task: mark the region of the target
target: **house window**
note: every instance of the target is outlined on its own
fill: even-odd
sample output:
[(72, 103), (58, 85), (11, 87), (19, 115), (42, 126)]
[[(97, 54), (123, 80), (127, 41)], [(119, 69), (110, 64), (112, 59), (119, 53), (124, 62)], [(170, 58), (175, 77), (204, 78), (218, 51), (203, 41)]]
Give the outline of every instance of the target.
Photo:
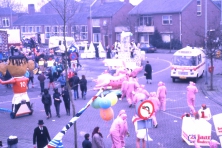
[(77, 25), (75, 25), (71, 27), (71, 33), (73, 37), (74, 37), (76, 41), (79, 40), (80, 40), (80, 33), (79, 26)]
[(28, 28), (28, 32), (34, 32), (33, 29), (33, 27), (29, 26)]
[(63, 33), (64, 31), (66, 36), (67, 34), (67, 25), (64, 30), (64, 28), (63, 25), (62, 27), (60, 27), (62, 35), (63, 35)]
[(45, 29), (45, 36), (46, 38), (50, 38), (50, 31), (51, 31), (49, 26), (46, 26)]
[(42, 32), (41, 27), (42, 26), (36, 26), (35, 28), (35, 32), (38, 32), (36, 33), (41, 32)]
[(95, 43), (99, 43), (101, 41), (101, 37), (100, 33), (93, 33), (93, 42)]
[(2, 26), (5, 27), (9, 27), (10, 23), (9, 25), (9, 18), (2, 18)]
[(201, 1), (202, 0), (197, 0), (197, 16), (200, 16), (202, 14)]
[(163, 15), (162, 18), (162, 24), (165, 25), (171, 25), (172, 23), (172, 16), (170, 15)]
[(59, 27), (57, 26), (53, 26), (53, 35), (58, 36), (59, 34)]
[(92, 19), (92, 27), (100, 27), (100, 20), (98, 19)]
[(150, 16), (140, 16), (139, 21), (139, 25), (142, 26), (153, 26), (153, 18)]
[(26, 32), (26, 27), (24, 26), (21, 27), (21, 32), (24, 33)]
[(83, 40), (87, 40), (88, 38), (88, 29), (86, 25), (82, 25), (81, 27), (80, 34), (80, 39)]

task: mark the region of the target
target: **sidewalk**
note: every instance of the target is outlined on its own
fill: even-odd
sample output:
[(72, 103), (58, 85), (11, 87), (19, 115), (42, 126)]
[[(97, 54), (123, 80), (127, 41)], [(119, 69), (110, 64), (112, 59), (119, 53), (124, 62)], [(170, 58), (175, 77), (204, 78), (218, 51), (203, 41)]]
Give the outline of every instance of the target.
[(208, 98), (218, 104), (222, 106), (222, 74), (216, 74), (218, 75), (214, 75), (213, 80), (213, 89), (215, 90), (210, 90), (210, 86), (209, 82), (210, 83), (208, 79), (208, 83), (209, 84), (205, 85), (205, 81), (203, 81), (201, 87), (200, 87), (202, 91), (206, 98)]

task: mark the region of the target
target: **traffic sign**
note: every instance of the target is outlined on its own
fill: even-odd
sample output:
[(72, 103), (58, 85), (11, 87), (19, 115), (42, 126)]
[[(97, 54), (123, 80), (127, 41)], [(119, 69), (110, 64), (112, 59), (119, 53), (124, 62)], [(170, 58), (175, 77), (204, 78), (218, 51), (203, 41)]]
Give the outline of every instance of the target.
[(143, 119), (146, 120), (151, 117), (154, 111), (154, 106), (152, 102), (148, 100), (146, 100), (142, 102), (137, 102), (141, 104), (138, 105), (138, 108), (136, 108), (137, 110), (138, 116)]

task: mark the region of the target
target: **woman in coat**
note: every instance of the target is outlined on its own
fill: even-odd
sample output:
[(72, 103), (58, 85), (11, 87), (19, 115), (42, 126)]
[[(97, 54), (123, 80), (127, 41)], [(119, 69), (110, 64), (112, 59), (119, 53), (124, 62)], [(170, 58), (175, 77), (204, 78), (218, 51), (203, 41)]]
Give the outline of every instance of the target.
[(146, 76), (147, 84), (150, 83), (151, 85), (152, 81), (152, 67), (149, 63), (149, 62), (148, 60), (145, 66), (145, 74), (144, 75)]
[(99, 127), (95, 127), (92, 133), (92, 148), (105, 148), (105, 145), (103, 141), (103, 137), (101, 133), (100, 132), (100, 128)]
[(49, 80), (48, 89), (50, 89), (51, 84), (53, 89), (54, 89), (54, 81), (51, 69), (50, 68), (47, 74)]
[(83, 76), (82, 74), (82, 77), (80, 81), (79, 80), (80, 88), (83, 100), (84, 99), (86, 99), (87, 85), (87, 81), (84, 74)]
[(70, 116), (70, 99), (68, 89), (65, 85), (63, 92), (62, 90), (62, 95), (65, 107), (66, 111), (66, 114)]
[(58, 92), (58, 88), (55, 88), (54, 91), (53, 97), (54, 101), (54, 105), (56, 110), (57, 117), (60, 118), (60, 103), (62, 102), (60, 98), (61, 94)]
[(52, 103), (51, 95), (48, 93), (48, 89), (44, 89), (44, 94), (42, 96), (42, 102), (44, 105), (45, 112), (47, 116), (47, 119), (51, 118), (51, 111), (50, 107)]

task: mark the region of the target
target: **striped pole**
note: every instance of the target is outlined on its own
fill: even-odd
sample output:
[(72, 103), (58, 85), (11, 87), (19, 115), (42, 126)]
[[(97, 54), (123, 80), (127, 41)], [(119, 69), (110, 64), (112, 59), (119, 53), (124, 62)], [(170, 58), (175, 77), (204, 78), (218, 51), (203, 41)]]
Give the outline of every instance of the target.
[(77, 121), (80, 116), (90, 105), (103, 91), (103, 89), (100, 89), (98, 93), (89, 100), (85, 107), (84, 107), (70, 120), (68, 124), (65, 125), (67, 126), (64, 126), (62, 130), (49, 142), (47, 146), (44, 147), (46, 148), (64, 148), (62, 143), (62, 139), (65, 134), (68, 130), (74, 123), (76, 121)]

